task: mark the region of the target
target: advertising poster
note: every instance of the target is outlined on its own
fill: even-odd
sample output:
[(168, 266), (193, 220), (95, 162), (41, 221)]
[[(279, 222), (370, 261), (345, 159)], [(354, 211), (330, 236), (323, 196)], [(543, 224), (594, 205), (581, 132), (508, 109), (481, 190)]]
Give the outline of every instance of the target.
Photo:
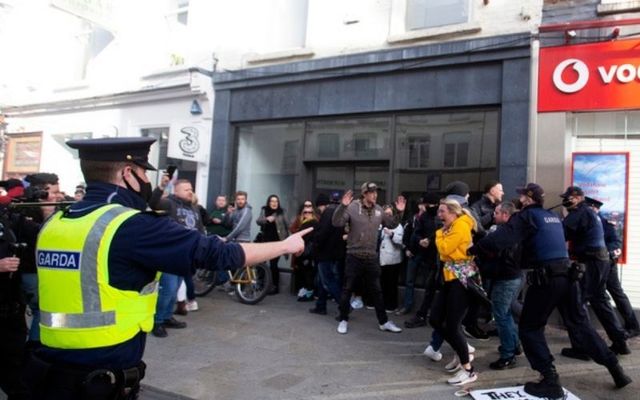
[(615, 229), (622, 239), (622, 255), (618, 262), (624, 265), (626, 256), (627, 197), (628, 193), (628, 153), (573, 153), (572, 174), (572, 184), (581, 187), (587, 196), (603, 202), (600, 212), (608, 221), (614, 224)]

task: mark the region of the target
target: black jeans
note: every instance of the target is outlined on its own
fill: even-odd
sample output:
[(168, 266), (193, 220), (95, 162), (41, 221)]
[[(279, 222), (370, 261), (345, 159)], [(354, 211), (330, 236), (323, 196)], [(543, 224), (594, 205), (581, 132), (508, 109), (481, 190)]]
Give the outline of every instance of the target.
[(611, 260), (609, 273), (606, 284), (606, 288), (613, 300), (619, 313), (622, 318), (624, 327), (627, 330), (635, 330), (640, 329), (640, 325), (628, 298), (621, 287), (621, 283), (618, 276), (618, 265), (615, 260)]
[(422, 318), (426, 319), (427, 316), (432, 305), (435, 294), (437, 292), (439, 283), (441, 267), (437, 264), (426, 267), (425, 290), (423, 300), (419, 310), (417, 311), (416, 315)]
[(460, 281), (456, 279), (445, 283), (440, 291), (436, 292), (431, 309), (429, 321), (434, 330), (439, 331), (454, 350), (458, 356), (461, 364), (465, 364), (469, 362), (469, 358), (468, 347), (465, 336), (462, 332), (462, 321), (468, 310), (471, 300), (472, 294), (464, 287)]
[(368, 296), (372, 299), (378, 321), (380, 325), (385, 324), (388, 320), (385, 310), (380, 283), (380, 279), (381, 271), (377, 257), (369, 259), (360, 258), (347, 254), (345, 262), (345, 274), (343, 287), (341, 295), (339, 308), (341, 320), (349, 321), (350, 301), (354, 286), (360, 277), (364, 277), (365, 290)]
[(603, 339), (598, 335), (590, 323), (582, 299), (578, 283), (570, 281), (568, 276), (556, 276), (549, 278), (545, 284), (539, 285), (531, 285), (527, 291), (519, 324), (519, 334), (523, 348), (532, 368), (540, 372), (548, 371), (553, 364), (554, 359), (549, 350), (544, 334), (544, 330), (548, 319), (554, 309), (558, 308), (572, 341), (584, 344), (583, 349), (596, 363), (607, 366), (613, 366), (618, 362), (614, 353), (610, 351)]
[(381, 276), (380, 280), (384, 305), (386, 310), (395, 310), (398, 306), (398, 284), (400, 268), (401, 264), (389, 265), (381, 266)]
[(5, 392), (10, 400), (17, 399), (27, 398), (27, 389), (22, 382), (21, 377), (25, 359), (25, 344), (27, 332), (24, 315), (24, 307), (20, 307), (21, 311), (7, 315), (0, 316), (0, 389)]
[(280, 257), (275, 257), (277, 258), (272, 259), (269, 261), (270, 265), (272, 284), (276, 289), (279, 289), (279, 272), (278, 262)]

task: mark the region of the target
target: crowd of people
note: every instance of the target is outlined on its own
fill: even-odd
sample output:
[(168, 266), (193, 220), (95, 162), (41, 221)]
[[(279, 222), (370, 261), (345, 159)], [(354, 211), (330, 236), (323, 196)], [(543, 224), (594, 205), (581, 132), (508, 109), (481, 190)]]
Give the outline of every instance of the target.
[[(542, 380), (525, 384), (525, 392), (539, 397), (562, 398), (563, 390), (543, 333), (551, 312), (557, 308), (569, 333), (570, 347), (562, 349), (562, 356), (595, 361), (607, 368), (618, 388), (630, 383), (616, 356), (630, 354), (626, 339), (640, 335), (640, 326), (618, 279), (617, 264), (622, 242), (611, 224), (598, 212), (603, 203), (585, 196), (581, 188), (570, 186), (562, 195), (566, 218), (543, 208), (545, 191), (533, 182), (517, 190), (518, 198), (505, 202), (501, 183), (489, 181), (481, 198), (469, 205), (469, 185), (460, 181), (450, 182), (442, 193), (424, 192), (414, 213), (407, 209), (407, 197), (398, 195), (393, 204), (378, 205), (378, 188), (375, 182), (363, 182), (358, 197), (350, 190), (318, 195), (313, 201), (305, 199), (292, 216), (286, 212), (277, 193), (267, 196), (256, 220), (259, 233), (252, 237), (253, 215), (247, 192), (237, 191), (231, 200), (220, 194), (209, 212), (199, 205), (190, 181), (164, 175), (155, 189), (132, 168), (130, 178), (123, 180), (124, 193), (106, 186), (78, 186), (72, 198), (60, 192), (57, 176), (43, 173), (1, 182), (1, 205), (18, 200), (46, 204), (2, 215), (3, 236), (0, 258), (0, 307), (2, 356), (11, 362), (1, 363), (0, 387), (13, 398), (21, 398), (18, 375), (24, 366), (24, 355), (44, 346), (36, 354), (44, 360), (56, 359), (61, 354), (41, 344), (40, 326), (50, 338), (55, 327), (50, 311), (41, 315), (38, 294), (38, 271), (47, 262), (34, 255), (39, 232), (53, 214), (63, 221), (52, 202), (73, 201), (90, 208), (95, 194), (123, 196), (122, 204), (159, 211), (185, 229), (171, 233), (196, 253), (181, 262), (194, 264), (216, 259), (218, 269), (253, 261), (267, 261), (271, 272), (270, 296), (281, 291), (281, 265), (289, 262), (292, 272), (291, 284), (300, 302), (315, 302), (309, 313), (326, 316), (331, 299), (336, 303), (337, 333), (349, 333), (349, 316), (352, 310), (366, 307), (375, 310), (379, 330), (394, 333), (403, 332), (388, 316), (409, 316), (403, 327), (410, 329), (430, 325), (433, 329), (423, 354), (435, 362), (443, 360), (442, 347), (445, 341), (453, 351), (453, 357), (444, 367), (453, 386), (472, 383), (479, 377), (473, 366), (475, 348), (466, 339), (485, 341), (497, 336), (499, 358), (488, 365), (498, 371), (517, 366), (517, 357), (524, 352), (532, 368), (540, 372)], [(188, 324), (173, 317), (200, 310), (194, 293), (193, 264), (161, 269), (152, 319), (142, 329), (161, 339), (168, 336), (167, 329), (185, 329)], [(591, 306), (611, 341), (610, 347), (599, 337), (590, 323), (586, 304)], [(262, 258), (251, 258), (253, 242), (280, 249), (260, 254)], [(278, 245), (294, 234), (301, 251), (281, 250)], [(423, 299), (414, 313), (417, 278), (423, 278)], [(148, 264), (148, 253), (137, 251), (130, 262)], [(218, 274), (217, 285), (229, 291), (226, 274)], [(59, 244), (55, 236), (42, 235), (38, 243)], [(131, 246), (114, 238), (112, 245), (126, 252)], [(229, 244), (237, 245), (222, 255), (212, 254)], [(27, 329), (24, 316), (28, 305), (32, 325)], [(62, 214), (78, 212), (85, 216), (85, 208), (72, 208)], [(144, 349), (144, 344), (129, 343), (129, 350)], [(92, 168), (93, 153), (86, 153), (87, 166)], [(138, 206), (138, 197), (128, 199), (132, 191), (146, 201)], [(178, 258), (179, 245), (165, 260)], [(607, 291), (615, 302), (618, 313), (611, 307)], [(19, 252), (19, 242), (33, 251)], [(88, 172), (89, 177), (100, 180), (100, 176)]]

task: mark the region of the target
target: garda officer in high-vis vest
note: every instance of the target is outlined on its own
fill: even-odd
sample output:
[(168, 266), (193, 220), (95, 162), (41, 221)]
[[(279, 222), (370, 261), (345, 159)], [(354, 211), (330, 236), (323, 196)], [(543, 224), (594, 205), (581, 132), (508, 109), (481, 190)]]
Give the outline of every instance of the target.
[(562, 222), (557, 215), (543, 208), (544, 194), (542, 187), (534, 183), (530, 183), (516, 191), (524, 208), (512, 216), (507, 224), (502, 225), (493, 233), (485, 237), (467, 251), (472, 254), (495, 254), (518, 243), (522, 246), (523, 269), (533, 269), (528, 275), (529, 288), (526, 295), (519, 324), (519, 334), (524, 351), (533, 369), (541, 373), (543, 379), (539, 382), (527, 382), (523, 389), (529, 394), (544, 398), (563, 398), (564, 394), (544, 334), (546, 323), (553, 310), (557, 308), (563, 319), (570, 336), (585, 344), (585, 350), (594, 361), (608, 368), (617, 388), (621, 388), (631, 383), (631, 379), (625, 374), (615, 355), (607, 346), (591, 325), (581, 299), (576, 270), (570, 265)]
[(183, 227), (171, 220), (145, 211), (152, 189), (145, 171), (155, 169), (148, 161), (148, 153), (154, 138), (135, 137), (67, 141), (67, 146), (79, 150), (80, 164), (87, 186), (85, 198), (66, 210), (55, 213), (44, 225), (39, 235), (36, 252), (39, 281), (42, 348), (35, 352), (26, 369), (26, 379), (33, 391), (32, 396), (37, 399), (135, 399), (146, 368), (142, 360), (147, 333), (152, 330), (160, 271), (185, 276), (190, 268), (235, 269), (246, 264), (255, 264), (284, 254), (301, 252), (304, 248), (302, 236), (310, 230), (288, 237), (285, 241), (266, 244), (225, 244), (215, 236), (206, 236)]

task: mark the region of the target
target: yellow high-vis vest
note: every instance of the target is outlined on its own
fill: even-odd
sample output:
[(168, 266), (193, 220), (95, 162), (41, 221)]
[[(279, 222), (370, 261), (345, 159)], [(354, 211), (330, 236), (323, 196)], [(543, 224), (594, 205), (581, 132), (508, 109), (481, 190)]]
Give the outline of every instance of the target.
[(36, 255), (39, 283), (39, 299), (41, 314), (41, 342), (50, 347), (64, 349), (87, 349), (115, 345), (129, 340), (141, 331), (148, 332), (152, 330), (158, 291), (159, 274), (140, 291), (120, 290), (109, 285), (108, 255), (113, 238), (120, 225), (140, 211), (117, 205), (105, 205), (80, 218), (63, 218), (63, 212), (58, 212), (51, 217), (40, 231), (37, 242)]

